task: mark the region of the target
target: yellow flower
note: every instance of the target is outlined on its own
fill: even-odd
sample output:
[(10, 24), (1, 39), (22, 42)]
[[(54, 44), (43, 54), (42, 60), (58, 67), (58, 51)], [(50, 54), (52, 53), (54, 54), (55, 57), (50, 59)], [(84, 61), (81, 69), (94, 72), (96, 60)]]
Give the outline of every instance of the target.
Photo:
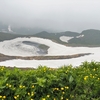
[(55, 90), (59, 90), (59, 88), (54, 88), (53, 91)]
[(42, 98), (42, 100), (47, 100), (44, 98)]
[(16, 96), (19, 97), (19, 95)]
[(86, 76), (85, 75), (84, 80), (87, 80), (88, 76)]
[(35, 100), (31, 98), (30, 100)]
[(2, 69), (1, 69), (2, 71), (4, 70)]
[(22, 88), (24, 86), (21, 85), (18, 87)]
[(63, 100), (63, 97), (61, 97), (61, 100)]
[(22, 87), (25, 88), (25, 86)]
[(75, 97), (73, 96), (75, 95), (70, 95), (71, 98)]
[(93, 77), (94, 79), (94, 76)]
[(56, 98), (53, 99), (56, 100)]
[(66, 85), (65, 89), (69, 89), (68, 85), (67, 87)]
[(29, 91), (28, 94), (29, 95), (30, 95)]
[(34, 88), (34, 85), (31, 87)]
[(11, 85), (8, 86), (11, 87)]
[(68, 100), (67, 98), (66, 100)]
[(8, 84), (7, 82), (6, 86), (10, 85)]
[(3, 96), (4, 100), (6, 97), (7, 96)]
[(88, 78), (84, 77), (84, 81), (85, 80)]
[(62, 92), (62, 94), (65, 94), (65, 92)]
[(61, 90), (64, 90), (64, 88), (61, 88)]
[(0, 97), (1, 98), (2, 98), (1, 94)]
[(18, 97), (14, 96), (15, 99), (18, 99), (16, 98)]
[(50, 96), (51, 95), (47, 95), (48, 99)]
[(32, 91), (31, 96), (34, 96), (34, 92), (33, 93)]
[(97, 69), (94, 68), (93, 70), (95, 71)]

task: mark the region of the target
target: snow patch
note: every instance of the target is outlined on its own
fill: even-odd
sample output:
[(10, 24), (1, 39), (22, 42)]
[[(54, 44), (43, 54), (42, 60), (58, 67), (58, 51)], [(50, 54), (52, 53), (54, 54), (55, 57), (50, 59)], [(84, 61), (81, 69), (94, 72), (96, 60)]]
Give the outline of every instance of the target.
[(80, 38), (84, 37), (84, 35), (80, 35), (75, 38)]
[(60, 38), (61, 41), (69, 43), (68, 42), (69, 40), (75, 37), (62, 36)]
[(10, 25), (8, 27), (8, 31), (11, 32), (13, 32)]

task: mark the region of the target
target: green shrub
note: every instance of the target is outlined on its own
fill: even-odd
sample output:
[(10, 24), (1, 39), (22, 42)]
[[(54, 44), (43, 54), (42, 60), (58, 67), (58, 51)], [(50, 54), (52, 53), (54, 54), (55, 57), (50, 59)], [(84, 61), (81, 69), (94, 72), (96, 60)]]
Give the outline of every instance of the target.
[(56, 69), (49, 68), (45, 66), (40, 66), (36, 69), (30, 69), (24, 70), (17, 68), (9, 68), (2, 66), (0, 68), (0, 100), (100, 100), (100, 63), (98, 62), (94, 62), (88, 63), (90, 62), (83, 62), (79, 67), (67, 66), (63, 66), (57, 69)]

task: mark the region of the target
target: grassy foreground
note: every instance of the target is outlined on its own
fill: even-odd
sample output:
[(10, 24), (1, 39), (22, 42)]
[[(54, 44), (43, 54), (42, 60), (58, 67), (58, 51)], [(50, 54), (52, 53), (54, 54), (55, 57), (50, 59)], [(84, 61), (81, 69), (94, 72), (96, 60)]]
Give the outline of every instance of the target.
[(60, 68), (56, 69), (52, 69), (45, 66), (40, 66), (36, 69), (30, 69), (24, 70), (16, 68), (10, 69), (3, 66), (0, 67), (0, 100), (100, 100), (100, 63), (98, 62), (94, 62), (88, 63), (90, 62), (84, 62), (83, 64), (76, 68), (74, 68), (70, 65), (71, 66), (63, 66)]

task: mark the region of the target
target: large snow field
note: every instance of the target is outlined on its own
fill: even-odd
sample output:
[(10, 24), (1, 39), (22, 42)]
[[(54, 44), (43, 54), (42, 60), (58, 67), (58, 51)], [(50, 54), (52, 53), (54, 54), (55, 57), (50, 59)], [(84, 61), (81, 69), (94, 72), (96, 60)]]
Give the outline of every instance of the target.
[(80, 47), (67, 47), (63, 45), (59, 44), (56, 43), (50, 40), (46, 39), (39, 38), (33, 37), (30, 38), (18, 38), (10, 40), (5, 40), (7, 41), (0, 42), (0, 53), (7, 55), (14, 56), (37, 56), (39, 55), (37, 51), (38, 51), (38, 48), (32, 45), (27, 45), (23, 43), (23, 41), (27, 41), (34, 42), (47, 45), (48, 47), (49, 45), (48, 54), (45, 55), (69, 55), (81, 53), (94, 53), (95, 51), (96, 49), (96, 51), (100, 50), (100, 48), (96, 48)]
[(18, 38), (10, 40), (5, 40), (7, 41), (0, 42), (0, 53), (7, 55), (14, 56), (34, 56), (39, 55), (37, 51), (38, 51), (38, 48), (34, 46), (28, 45), (23, 44), (23, 41), (27, 41), (34, 42), (47, 45), (48, 47), (49, 45), (48, 54), (45, 55), (69, 55), (81, 53), (93, 53), (90, 55), (88, 55), (76, 58), (69, 59), (51, 60), (19, 60), (21, 59), (15, 60), (10, 60), (2, 62), (0, 62), (0, 65), (8, 66), (15, 67), (13, 66), (22, 67), (32, 67), (36, 68), (40, 65), (44, 66), (44, 65), (52, 68), (56, 68), (61, 66), (63, 65), (67, 65), (72, 64), (73, 66), (77, 66), (81, 64), (81, 62), (94, 60), (96, 61), (100, 61), (99, 58), (100, 60), (100, 47), (91, 48), (87, 47), (67, 47), (63, 45), (59, 44), (56, 43), (51, 41), (51, 40), (34, 37), (28, 38), (23, 37), (25, 38)]

